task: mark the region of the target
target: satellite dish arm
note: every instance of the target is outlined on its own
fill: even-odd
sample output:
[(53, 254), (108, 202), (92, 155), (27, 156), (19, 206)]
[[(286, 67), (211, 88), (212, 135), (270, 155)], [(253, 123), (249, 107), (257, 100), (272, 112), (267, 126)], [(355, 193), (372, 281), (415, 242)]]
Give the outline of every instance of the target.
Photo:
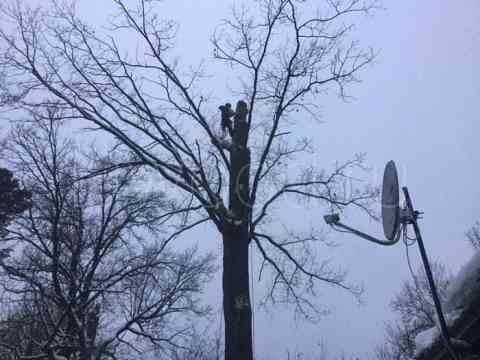
[(338, 214), (333, 214), (329, 215), (325, 215), (324, 218), (327, 224), (332, 226), (332, 227), (336, 226), (344, 229), (364, 239), (377, 244), (386, 246), (390, 246), (396, 244), (400, 238), (400, 231), (398, 231), (396, 237), (391, 241), (378, 239), (360, 231), (350, 227), (340, 222), (340, 218)]

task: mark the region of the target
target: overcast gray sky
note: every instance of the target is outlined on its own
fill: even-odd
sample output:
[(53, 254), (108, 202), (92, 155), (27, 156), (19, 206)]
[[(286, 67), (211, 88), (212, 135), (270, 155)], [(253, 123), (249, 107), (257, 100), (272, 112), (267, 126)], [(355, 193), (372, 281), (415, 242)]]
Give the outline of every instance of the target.
[[(423, 1), (405, 0), (382, 2), (385, 9), (358, 23), (356, 37), (364, 44), (378, 51), (376, 62), (361, 74), (363, 82), (352, 87), (348, 92), (355, 98), (347, 104), (334, 96), (318, 98), (325, 116), (316, 140), (320, 157), (328, 164), (337, 159), (346, 159), (359, 152), (367, 153), (368, 163), (374, 169), (370, 180), (378, 185), (384, 165), (390, 159), (395, 160), (400, 171), (401, 184), (409, 187), (415, 206), (425, 213), (421, 226), (430, 257), (442, 261), (455, 272), (472, 254), (463, 234), (480, 216), (480, 190), (478, 183), (480, 153), (478, 149), (480, 89), (480, 25), (480, 3), (476, 0), (445, 1)], [(366, 291), (363, 305), (358, 305), (352, 297), (339, 291), (325, 288), (318, 300), (330, 306), (331, 314), (318, 324), (295, 323), (289, 312), (277, 307), (267, 314), (257, 310), (255, 316), (255, 340), (258, 359), (276, 359), (288, 349), (314, 351), (316, 343), (322, 340), (328, 345), (331, 353), (356, 353), (364, 358), (383, 337), (383, 323), (391, 318), (388, 305), (392, 296), (409, 277), (403, 244), (386, 249), (343, 234), (330, 233), (331, 237), (343, 244), (327, 255), (350, 271), (351, 280), (364, 283)], [(197, 64), (202, 58), (211, 59), (210, 37), (219, 19), (227, 15), (230, 2), (209, 0), (193, 1), (165, 0), (163, 16), (177, 19), (181, 25), (178, 51), (185, 63)], [(108, 11), (109, 1), (82, 0), (82, 12), (94, 22), (99, 23)], [(347, 220), (367, 232), (381, 234), (380, 225), (352, 215)], [(208, 298), (219, 303), (220, 282), (211, 285)], [(322, 213), (318, 213), (318, 225), (322, 226)], [(214, 86), (216, 79), (210, 79), (207, 85)], [(417, 254), (414, 262), (419, 265)]]

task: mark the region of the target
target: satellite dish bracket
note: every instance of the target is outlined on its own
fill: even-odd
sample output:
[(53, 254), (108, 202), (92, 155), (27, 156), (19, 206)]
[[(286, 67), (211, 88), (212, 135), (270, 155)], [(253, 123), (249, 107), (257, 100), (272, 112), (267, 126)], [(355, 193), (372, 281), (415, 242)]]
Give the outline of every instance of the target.
[(324, 218), (325, 222), (333, 227), (338, 227), (343, 229), (366, 240), (380, 245), (389, 246), (396, 244), (400, 238), (400, 231), (398, 231), (395, 237), (392, 241), (386, 240), (381, 240), (351, 227), (340, 222), (339, 214), (331, 214), (329, 215), (325, 215)]
[(339, 214), (332, 214), (324, 216), (326, 223), (333, 227), (338, 227), (348, 231), (364, 239), (377, 244), (388, 246), (396, 244), (400, 238), (401, 231), (401, 227), (416, 220), (415, 212), (410, 211), (408, 207), (400, 208), (399, 203), (399, 185), (396, 167), (394, 161), (389, 161), (385, 167), (382, 191), (382, 214), (383, 226), (386, 240), (382, 240), (360, 231), (340, 222), (340, 218)]

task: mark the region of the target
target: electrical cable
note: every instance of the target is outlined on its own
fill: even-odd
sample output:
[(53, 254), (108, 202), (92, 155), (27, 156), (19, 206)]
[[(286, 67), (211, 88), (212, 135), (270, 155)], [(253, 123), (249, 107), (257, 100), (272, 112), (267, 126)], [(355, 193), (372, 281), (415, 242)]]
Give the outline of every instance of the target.
[[(433, 307), (434, 305), (424, 296), (424, 292), (421, 287), (419, 283), (418, 278), (416, 275), (411, 262), (409, 250), (409, 247), (413, 246), (416, 242), (416, 239), (412, 239), (408, 238), (407, 233), (407, 228), (405, 225), (403, 229), (402, 228), (403, 234), (403, 241), (405, 245), (405, 250), (408, 268), (411, 276), (413, 280), (415, 288), (419, 297), (428, 304)], [(412, 240), (409, 244), (408, 240)], [(432, 322), (434, 322), (432, 318)]]
[(254, 288), (253, 263), (253, 252), (251, 248), (250, 250), (250, 286), (251, 302), (252, 324), (252, 352), (253, 360), (255, 360), (256, 356), (255, 339), (255, 305)]
[[(221, 337), (222, 335), (222, 329), (224, 324), (224, 320), (222, 318), (224, 315), (224, 304), (222, 300), (221, 311), (219, 315), (219, 321), (218, 332), (218, 336)], [(226, 331), (223, 331), (223, 337), (225, 340), (224, 332)]]

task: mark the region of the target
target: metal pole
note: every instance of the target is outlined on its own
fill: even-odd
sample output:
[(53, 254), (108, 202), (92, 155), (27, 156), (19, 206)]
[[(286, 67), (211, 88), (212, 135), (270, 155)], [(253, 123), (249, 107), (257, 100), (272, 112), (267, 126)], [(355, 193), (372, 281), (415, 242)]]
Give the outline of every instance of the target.
[(411, 217), (410, 219), (413, 226), (417, 242), (418, 242), (420, 252), (422, 260), (426, 273), (431, 293), (435, 306), (443, 338), (447, 349), (453, 359), (457, 360), (457, 357), (454, 351), (451, 343), (449, 334), (436, 287), (425, 248), (417, 221), (417, 217), (412, 204), (407, 187), (403, 187), (402, 190), (403, 190), (408, 210)]

